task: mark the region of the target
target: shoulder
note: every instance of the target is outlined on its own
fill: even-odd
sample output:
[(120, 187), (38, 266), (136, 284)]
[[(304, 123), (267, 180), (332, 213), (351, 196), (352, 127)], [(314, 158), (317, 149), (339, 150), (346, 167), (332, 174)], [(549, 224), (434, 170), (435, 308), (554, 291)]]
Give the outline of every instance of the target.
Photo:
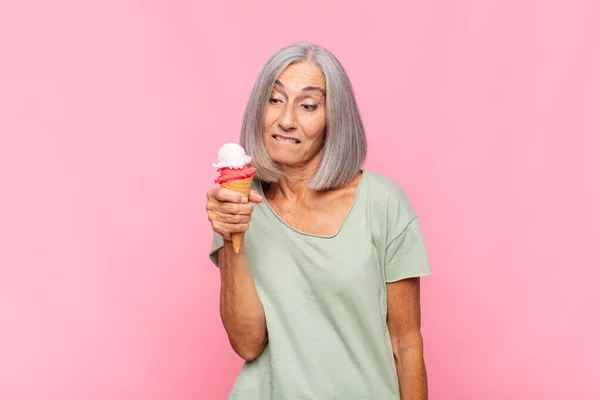
[(397, 209), (409, 214), (413, 217), (416, 217), (416, 214), (408, 196), (404, 189), (395, 181), (389, 177), (377, 172), (365, 170), (365, 178), (368, 179), (368, 186), (369, 197), (375, 200), (379, 203), (385, 202), (388, 206), (388, 207)]
[(403, 231), (413, 220), (417, 218), (417, 214), (405, 190), (395, 181), (391, 178), (380, 173), (369, 171), (364, 171), (364, 177), (367, 181), (365, 187), (367, 193), (368, 205), (372, 218), (383, 223), (388, 234), (394, 236), (395, 233)]

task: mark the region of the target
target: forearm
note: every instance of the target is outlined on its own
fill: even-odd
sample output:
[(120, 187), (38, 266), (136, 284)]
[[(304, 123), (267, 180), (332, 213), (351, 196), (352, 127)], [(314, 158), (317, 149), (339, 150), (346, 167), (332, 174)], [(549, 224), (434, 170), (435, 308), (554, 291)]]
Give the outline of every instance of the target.
[(222, 321), (233, 349), (241, 357), (247, 360), (251, 360), (257, 357), (263, 350), (267, 342), (267, 335), (265, 315), (263, 307), (257, 293), (248, 263), (243, 244), (239, 253), (235, 253), (230, 242), (225, 242), (225, 247), (219, 252), (219, 261), (221, 273), (220, 311)]
[(396, 362), (401, 398), (403, 400), (427, 400), (428, 396), (427, 376), (423, 353), (422, 338), (420, 343), (413, 344), (405, 346), (400, 345)]

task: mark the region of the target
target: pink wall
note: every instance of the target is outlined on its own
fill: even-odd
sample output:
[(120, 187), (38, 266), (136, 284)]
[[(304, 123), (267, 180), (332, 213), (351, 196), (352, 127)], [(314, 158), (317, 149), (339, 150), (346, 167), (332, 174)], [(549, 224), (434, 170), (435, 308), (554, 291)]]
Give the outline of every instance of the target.
[(599, 399), (600, 387), (595, 383), (600, 371), (599, 272), (600, 262), (599, 161), (600, 105), (598, 1), (470, 1), (366, 2), (330, 1), (325, 4), (275, 1), (245, 2), (151, 1), (5, 1), (0, 7), (0, 328), (0, 397), (4, 400), (39, 400), (224, 399), (241, 364), (230, 349), (218, 316), (219, 272), (206, 259), (211, 234), (204, 210), (205, 192), (213, 185), (210, 165), (221, 142), (236, 140), (243, 109), (254, 78), (265, 59), (278, 47), (299, 39), (315, 40), (335, 51), (353, 80), (370, 141), (368, 168), (388, 174), (404, 186), (420, 214), (436, 274), (423, 281), (424, 329), (432, 399)]

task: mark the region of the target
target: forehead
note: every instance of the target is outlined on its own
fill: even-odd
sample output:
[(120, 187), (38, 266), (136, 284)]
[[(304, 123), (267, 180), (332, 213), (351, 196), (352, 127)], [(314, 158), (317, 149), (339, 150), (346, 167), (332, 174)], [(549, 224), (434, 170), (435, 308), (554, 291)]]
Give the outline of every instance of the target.
[(302, 63), (293, 64), (287, 67), (280, 75), (278, 79), (285, 87), (296, 90), (302, 90), (303, 87), (310, 86), (316, 86), (325, 89), (325, 80), (321, 69), (313, 63), (309, 62), (300, 62)]

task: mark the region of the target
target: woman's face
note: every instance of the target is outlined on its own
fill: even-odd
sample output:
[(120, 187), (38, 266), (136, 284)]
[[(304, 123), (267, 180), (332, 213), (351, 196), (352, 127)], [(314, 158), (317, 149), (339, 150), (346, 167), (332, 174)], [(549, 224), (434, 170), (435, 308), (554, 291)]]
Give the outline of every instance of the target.
[(273, 161), (283, 166), (300, 166), (305, 165), (318, 158), (323, 144), (326, 122), (325, 99), (325, 80), (319, 67), (309, 61), (291, 65), (282, 72), (275, 84), (266, 108), (264, 119), (264, 140), (267, 151)]

